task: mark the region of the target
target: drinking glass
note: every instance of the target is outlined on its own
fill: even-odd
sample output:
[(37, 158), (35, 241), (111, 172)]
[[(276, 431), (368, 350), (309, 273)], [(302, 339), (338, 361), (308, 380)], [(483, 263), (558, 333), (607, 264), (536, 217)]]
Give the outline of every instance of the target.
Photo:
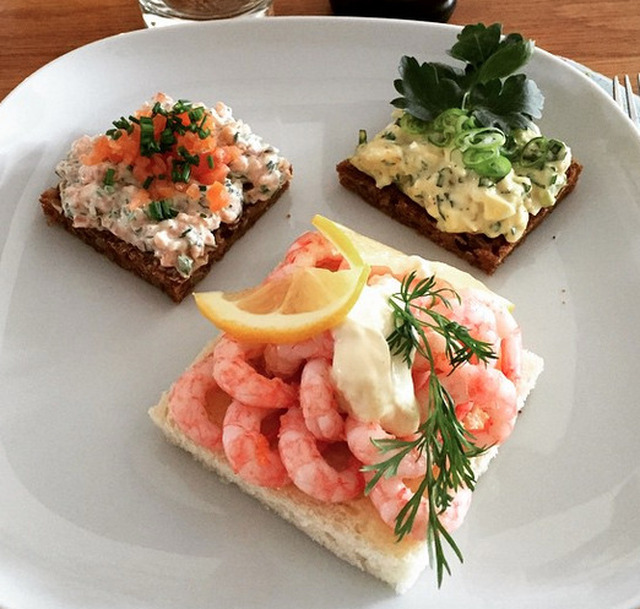
[(258, 17), (267, 15), (272, 13), (273, 0), (138, 0), (144, 21), (148, 27), (164, 26), (178, 23), (224, 19), (242, 17)]

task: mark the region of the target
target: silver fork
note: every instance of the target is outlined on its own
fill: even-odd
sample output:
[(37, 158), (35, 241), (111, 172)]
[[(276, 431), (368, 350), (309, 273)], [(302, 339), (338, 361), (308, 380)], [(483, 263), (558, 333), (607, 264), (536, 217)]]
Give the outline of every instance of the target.
[[(624, 92), (618, 76), (615, 76), (613, 80), (613, 98), (621, 109), (628, 114), (629, 117), (636, 127), (636, 128), (640, 129), (640, 122), (638, 118), (638, 115), (633, 88), (630, 77), (627, 75), (623, 75)], [(640, 74), (636, 75), (637, 83), (639, 94), (640, 92)]]

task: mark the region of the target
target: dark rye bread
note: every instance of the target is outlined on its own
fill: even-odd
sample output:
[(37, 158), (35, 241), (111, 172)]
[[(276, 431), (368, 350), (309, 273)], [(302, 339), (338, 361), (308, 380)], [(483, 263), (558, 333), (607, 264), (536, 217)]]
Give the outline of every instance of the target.
[(544, 208), (536, 215), (530, 217), (527, 227), (521, 239), (514, 243), (510, 243), (502, 236), (490, 238), (483, 234), (461, 233), (447, 233), (439, 230), (434, 219), (419, 205), (393, 185), (378, 188), (374, 179), (359, 170), (347, 159), (337, 165), (339, 180), (342, 186), (356, 193), (368, 203), (403, 224), (416, 230), (438, 245), (462, 258), (472, 265), (491, 275), (512, 251), (525, 240), (526, 236), (540, 224), (574, 188), (582, 169), (579, 163), (573, 161), (567, 171), (567, 183), (560, 193), (554, 206)]
[(256, 222), (278, 199), (289, 186), (288, 182), (269, 199), (245, 206), (239, 219), (233, 224), (222, 224), (214, 233), (216, 246), (209, 249), (207, 262), (195, 270), (190, 277), (184, 278), (175, 268), (162, 266), (153, 253), (143, 251), (117, 237), (109, 231), (91, 228), (74, 228), (72, 220), (62, 213), (59, 189), (55, 187), (47, 190), (40, 197), (41, 206), (49, 224), (59, 224), (67, 230), (123, 268), (135, 274), (164, 292), (175, 302), (180, 303), (208, 273), (214, 263), (220, 260), (234, 243), (248, 231)]

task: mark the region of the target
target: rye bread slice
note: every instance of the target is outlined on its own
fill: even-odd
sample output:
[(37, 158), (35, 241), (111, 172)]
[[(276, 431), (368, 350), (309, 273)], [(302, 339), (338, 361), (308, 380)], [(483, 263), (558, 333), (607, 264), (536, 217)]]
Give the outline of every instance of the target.
[(232, 245), (248, 231), (256, 222), (278, 199), (289, 186), (288, 182), (270, 198), (245, 206), (239, 219), (233, 224), (222, 224), (214, 233), (216, 246), (209, 248), (207, 262), (198, 268), (188, 277), (183, 277), (175, 268), (162, 266), (153, 253), (143, 251), (119, 238), (108, 231), (92, 228), (74, 228), (72, 221), (62, 213), (59, 187), (54, 187), (47, 190), (40, 197), (41, 206), (49, 224), (58, 224), (121, 267), (135, 274), (164, 292), (176, 303), (181, 302), (208, 273), (213, 265), (223, 257)]
[(574, 160), (567, 171), (567, 182), (560, 193), (554, 206), (544, 208), (536, 215), (530, 217), (528, 225), (521, 239), (514, 243), (510, 243), (502, 236), (490, 238), (483, 234), (465, 233), (448, 233), (440, 231), (435, 220), (419, 205), (393, 185), (378, 188), (374, 179), (359, 170), (347, 159), (337, 165), (339, 180), (342, 186), (354, 192), (371, 205), (403, 224), (414, 229), (438, 245), (451, 252), (488, 274), (492, 274), (516, 248), (523, 243), (526, 238), (557, 206), (574, 188), (582, 170), (582, 166)]

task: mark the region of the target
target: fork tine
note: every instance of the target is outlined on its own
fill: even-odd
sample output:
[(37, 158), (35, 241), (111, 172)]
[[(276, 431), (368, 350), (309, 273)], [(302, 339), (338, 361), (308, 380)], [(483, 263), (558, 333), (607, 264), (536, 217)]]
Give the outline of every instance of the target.
[(618, 75), (615, 75), (612, 83), (613, 85), (612, 94), (614, 101), (616, 101), (619, 107), (623, 110), (625, 110), (622, 89), (619, 79)]
[(636, 107), (633, 89), (628, 75), (625, 75), (624, 80), (624, 84), (627, 102), (628, 114), (629, 116), (636, 126), (638, 126), (638, 115)]

